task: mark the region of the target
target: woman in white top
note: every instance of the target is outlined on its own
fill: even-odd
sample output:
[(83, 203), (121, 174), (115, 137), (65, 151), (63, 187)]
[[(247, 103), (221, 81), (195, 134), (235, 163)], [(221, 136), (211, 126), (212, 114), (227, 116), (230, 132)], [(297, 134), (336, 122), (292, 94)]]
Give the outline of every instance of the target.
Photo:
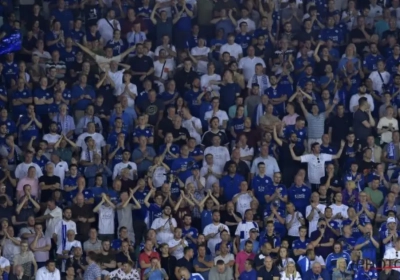
[(208, 57), (209, 52), (210, 54), (210, 50), (206, 45), (205, 41), (203, 38), (199, 38), (198, 41), (198, 46), (195, 47), (191, 49), (191, 54), (197, 61), (196, 71), (202, 74), (206, 74), (207, 72), (207, 64), (209, 60)]
[(394, 113), (394, 110), (392, 106), (387, 106), (386, 109), (386, 116), (382, 117), (379, 121), (377, 125), (378, 132), (381, 136), (381, 144), (385, 143), (389, 143), (392, 142), (392, 133), (393, 131), (397, 131), (399, 129), (398, 124), (398, 120), (393, 117)]
[(296, 271), (296, 269), (294, 261), (292, 260), (293, 261), (289, 262), (285, 270), (286, 271), (281, 272), (281, 275), (280, 280), (302, 280), (302, 278), (299, 272)]

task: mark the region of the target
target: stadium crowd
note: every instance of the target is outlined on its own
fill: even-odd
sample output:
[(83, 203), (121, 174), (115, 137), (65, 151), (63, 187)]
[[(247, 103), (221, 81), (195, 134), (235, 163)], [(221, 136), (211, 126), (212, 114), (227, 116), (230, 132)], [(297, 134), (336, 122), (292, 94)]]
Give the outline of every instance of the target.
[(365, 280), (400, 280), (400, 137), (398, 119), (400, 112), (400, 0), (388, 0), (58, 0), (0, 1), (0, 38), (4, 43), (10, 35), (21, 34), (22, 49), (1, 55), (0, 81), (0, 280), (113, 280)]

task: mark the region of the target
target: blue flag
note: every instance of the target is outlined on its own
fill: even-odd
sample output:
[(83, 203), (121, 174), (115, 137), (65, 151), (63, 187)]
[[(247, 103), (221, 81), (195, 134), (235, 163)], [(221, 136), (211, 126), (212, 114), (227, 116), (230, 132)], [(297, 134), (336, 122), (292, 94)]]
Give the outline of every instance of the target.
[(3, 38), (0, 43), (0, 55), (1, 55), (13, 52), (18, 51), (22, 48), (22, 40), (20, 32), (19, 31), (14, 33), (13, 33)]

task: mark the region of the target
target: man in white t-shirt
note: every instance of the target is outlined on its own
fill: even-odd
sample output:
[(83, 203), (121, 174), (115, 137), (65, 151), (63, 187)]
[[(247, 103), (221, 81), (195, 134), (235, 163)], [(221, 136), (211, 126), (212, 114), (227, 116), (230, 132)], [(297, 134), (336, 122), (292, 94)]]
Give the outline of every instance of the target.
[(318, 221), (320, 218), (324, 218), (324, 214), (326, 206), (322, 204), (319, 203), (319, 193), (317, 192), (313, 192), (311, 196), (310, 205), (306, 206), (306, 211), (305, 218), (309, 221), (309, 225), (308, 232), (310, 238), (312, 232), (316, 230), (317, 230)]
[(318, 189), (320, 184), (320, 179), (325, 176), (325, 162), (328, 162), (337, 159), (341, 156), (345, 143), (342, 139), (340, 148), (336, 155), (332, 155), (328, 154), (320, 153), (320, 144), (316, 142), (311, 144), (311, 154), (308, 154), (300, 156), (296, 156), (293, 149), (296, 144), (290, 144), (289, 146), (291, 154), (293, 160), (300, 161), (303, 163), (308, 163), (308, 177), (311, 184), (312, 190), (314, 191)]
[[(221, 139), (219, 135), (215, 135), (212, 139), (212, 146), (208, 147), (203, 151), (205, 155), (209, 154), (213, 154), (213, 158), (214, 164), (220, 167), (224, 168), (226, 162), (230, 160), (230, 155), (228, 150), (225, 146), (221, 146), (220, 143), (221, 143)], [(204, 158), (203, 161), (203, 165), (207, 164), (206, 163)]]
[(208, 225), (204, 228), (203, 233), (208, 241), (207, 245), (211, 252), (212, 256), (215, 256), (215, 246), (222, 241), (220, 234), (223, 230), (225, 230), (229, 233), (229, 228), (224, 224), (220, 223), (220, 212), (216, 210), (214, 210), (212, 216), (212, 223)]
[(87, 127), (87, 132), (82, 133), (78, 138), (76, 142), (77, 146), (83, 148), (81, 149), (85, 151), (87, 150), (87, 146), (85, 142), (85, 138), (89, 136), (94, 140), (96, 146), (96, 150), (101, 150), (104, 146), (105, 148), (106, 144), (103, 135), (99, 133), (95, 132), (95, 123), (91, 122), (88, 122)]
[(220, 99), (217, 97), (213, 97), (211, 101), (212, 109), (212, 110), (206, 112), (204, 116), (204, 121), (205, 119), (208, 123), (213, 117), (217, 117), (219, 121), (219, 128), (221, 129), (225, 129), (227, 128), (227, 124), (229, 120), (229, 118), (226, 112), (222, 110), (219, 109)]
[(122, 162), (119, 163), (115, 165), (113, 172), (113, 181), (117, 176), (121, 175), (122, 170), (127, 169), (129, 170), (129, 179), (133, 180), (135, 177), (137, 173), (137, 167), (136, 163), (130, 161), (131, 154), (129, 150), (124, 150), (122, 154)]
[(49, 133), (44, 135), (42, 139), (48, 142), (48, 150), (51, 152), (54, 146), (62, 136), (57, 133), (58, 129), (58, 127), (56, 122), (53, 122), (50, 124)]
[(182, 110), (183, 118), (182, 127), (187, 129), (191, 137), (192, 137), (196, 140), (196, 144), (199, 145), (201, 144), (202, 126), (201, 120), (191, 115), (189, 108), (185, 107)]
[(182, 229), (180, 228), (175, 228), (174, 231), (174, 238), (170, 240), (169, 240), (168, 244), (170, 252), (170, 254), (176, 258), (177, 260), (181, 259), (184, 255), (184, 247), (188, 246), (188, 242), (184, 239), (182, 237)]
[(328, 207), (332, 209), (332, 217), (337, 223), (338, 221), (339, 226), (341, 225), (343, 220), (348, 218), (348, 213), (347, 211), (349, 207), (346, 205), (342, 203), (342, 195), (339, 191), (339, 193), (336, 193), (334, 197), (335, 201), (336, 202)]
[(119, 85), (118, 90), (114, 91), (114, 94), (118, 97), (122, 96), (126, 96), (128, 104), (128, 107), (130, 107), (134, 108), (135, 102), (135, 100), (138, 94), (136, 85), (130, 82), (131, 80), (132, 75), (130, 71), (124, 71), (123, 76), (123, 81), (124, 82)]
[(109, 9), (105, 18), (100, 19), (97, 23), (98, 31), (99, 32), (104, 43), (107, 43), (108, 41), (113, 39), (113, 35), (115, 30), (121, 30), (121, 26), (118, 20), (115, 19), (115, 12), (113, 9)]
[(239, 44), (235, 43), (235, 35), (232, 34), (228, 36), (227, 43), (221, 46), (220, 51), (221, 56), (224, 52), (228, 52), (232, 58), (233, 57), (237, 62), (243, 55), (243, 50), (241, 46)]
[(55, 226), (54, 231), (54, 235), (52, 236), (55, 236), (57, 240), (57, 245), (59, 246), (66, 240), (68, 231), (71, 230), (76, 234), (77, 234), (77, 230), (76, 223), (70, 219), (72, 219), (72, 212), (71, 208), (67, 207), (63, 209), (63, 219), (58, 222)]
[(172, 231), (177, 225), (175, 218), (171, 217), (171, 213), (172, 211), (171, 206), (167, 205), (165, 205), (161, 217), (155, 219), (151, 225), (151, 229), (155, 230), (156, 232), (156, 236), (157, 242), (158, 244), (167, 243), (174, 238), (174, 234)]
[(249, 81), (256, 74), (255, 69), (257, 64), (261, 64), (264, 70), (266, 66), (265, 63), (262, 58), (258, 57), (255, 56), (255, 50), (253, 46), (249, 46), (247, 50), (247, 56), (240, 59), (238, 66), (238, 68), (242, 70), (245, 81)]
[(29, 151), (26, 151), (24, 157), (24, 162), (18, 164), (15, 170), (15, 177), (20, 180), (21, 179), (28, 176), (28, 171), (31, 166), (35, 167), (36, 173), (36, 177), (37, 179), (43, 176), (42, 170), (38, 164), (32, 162), (33, 158), (33, 153)]
[(53, 238), (53, 234), (57, 233), (56, 232), (56, 226), (62, 219), (62, 209), (57, 206), (56, 205), (54, 200), (49, 200), (47, 203), (47, 208), (44, 213), (44, 215), (36, 219), (41, 221), (44, 220), (46, 221), (46, 226), (45, 237), (49, 238)]

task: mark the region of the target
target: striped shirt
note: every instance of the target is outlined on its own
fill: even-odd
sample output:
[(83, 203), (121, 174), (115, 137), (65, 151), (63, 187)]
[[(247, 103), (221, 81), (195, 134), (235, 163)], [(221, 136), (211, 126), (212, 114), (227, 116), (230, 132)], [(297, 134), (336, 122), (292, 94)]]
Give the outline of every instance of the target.
[(92, 263), (87, 267), (83, 276), (83, 279), (86, 280), (96, 280), (96, 279), (101, 277), (101, 269), (99, 265), (95, 263)]
[(314, 114), (308, 113), (306, 117), (308, 125), (308, 138), (311, 139), (319, 139), (323, 136), (324, 132), (325, 120), (325, 113), (320, 113), (320, 114), (316, 116), (312, 115)]

